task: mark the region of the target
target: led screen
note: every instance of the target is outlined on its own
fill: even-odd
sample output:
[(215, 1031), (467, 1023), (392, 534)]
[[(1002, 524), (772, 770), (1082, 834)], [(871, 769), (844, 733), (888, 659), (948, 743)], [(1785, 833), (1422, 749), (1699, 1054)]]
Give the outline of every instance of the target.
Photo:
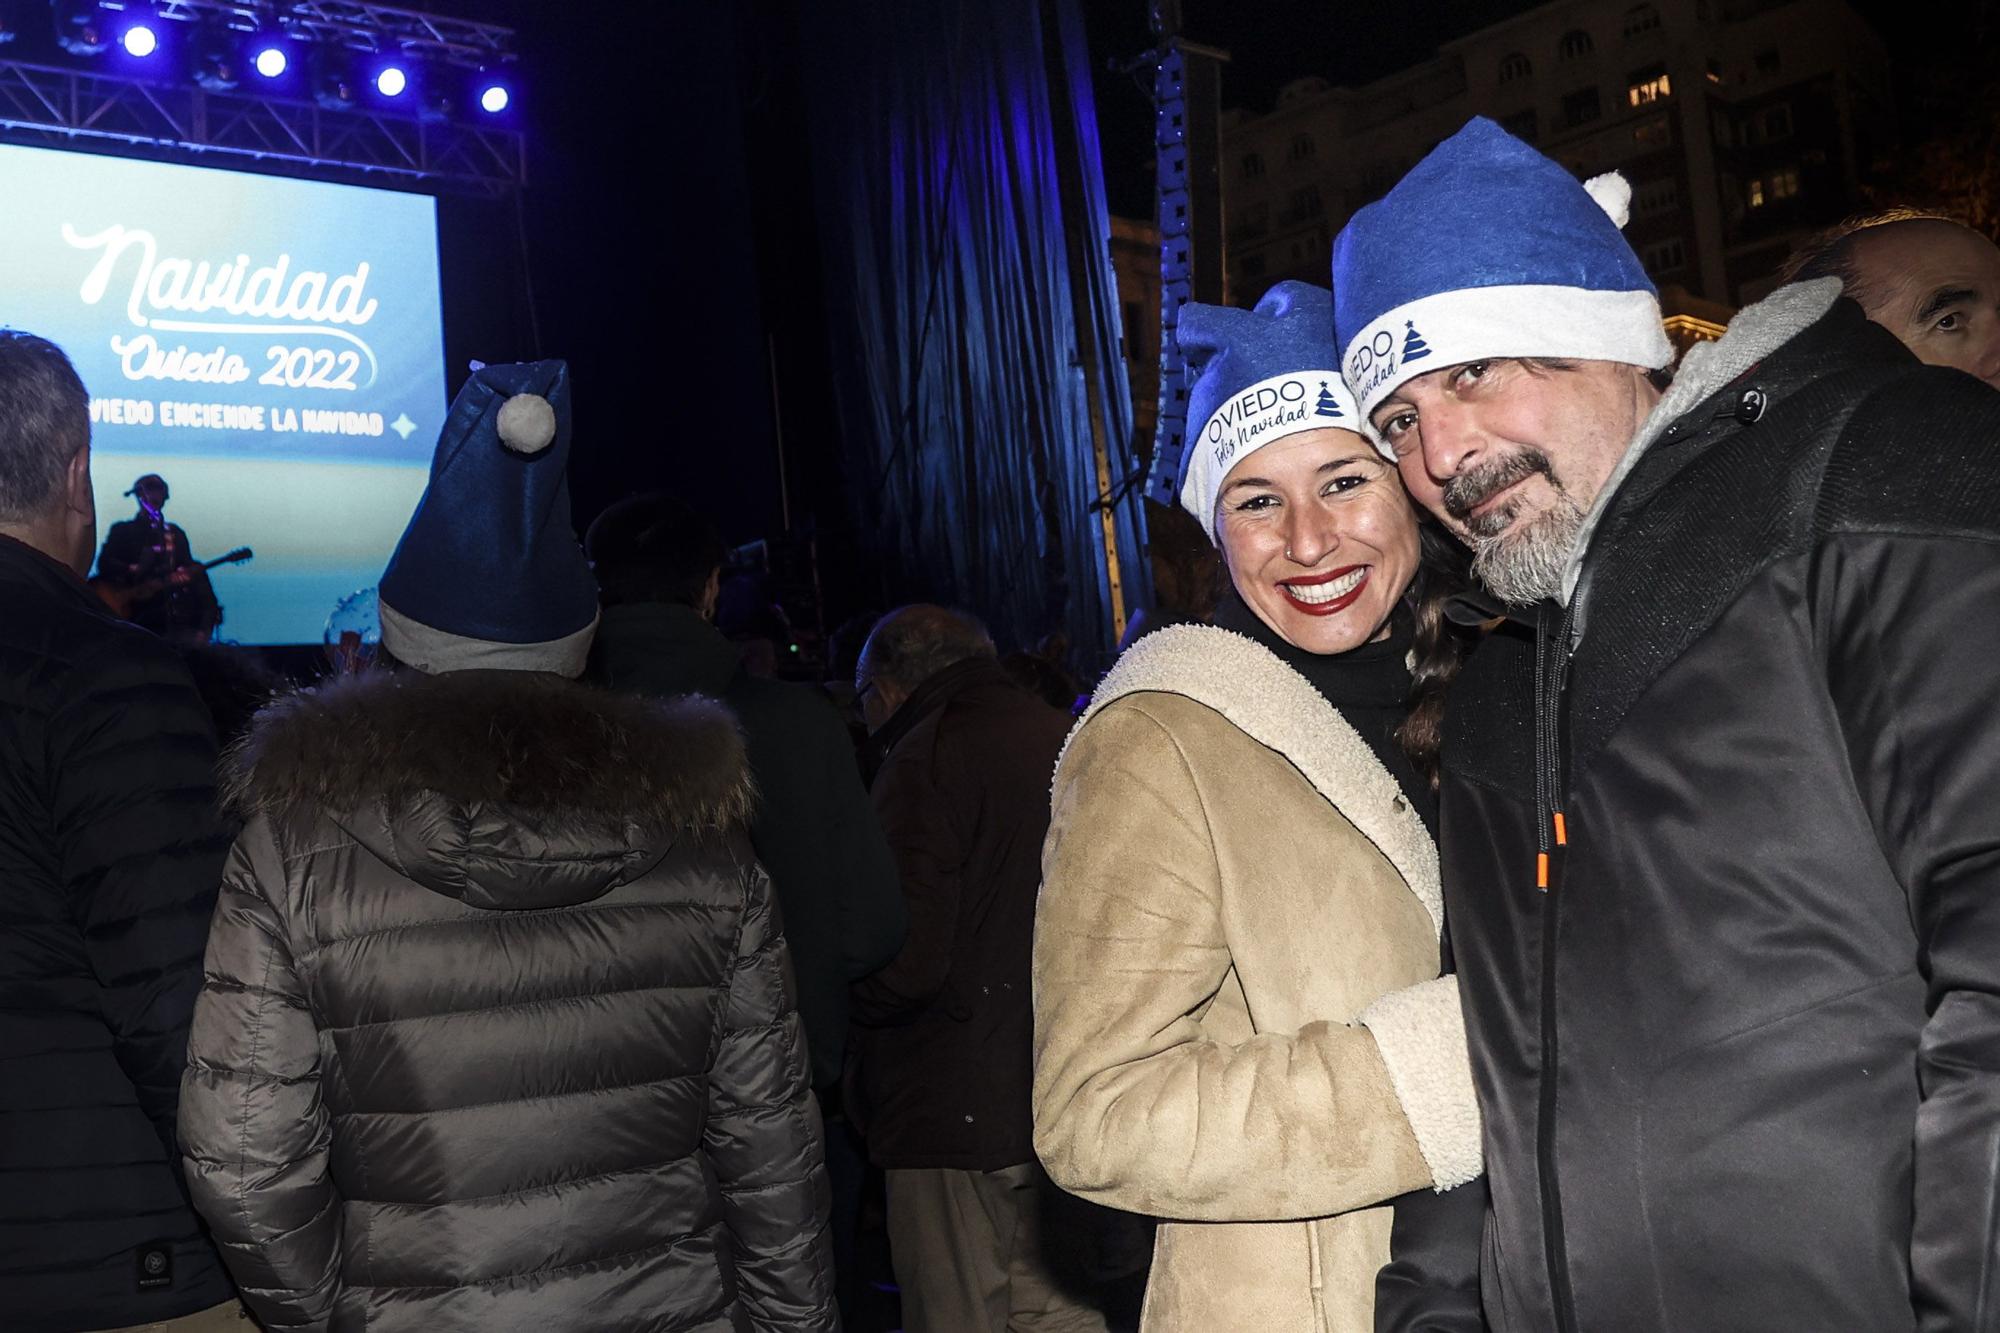
[(253, 559), (215, 568), (210, 575), (225, 616), (218, 636), (250, 644), (318, 643), (329, 613), (344, 596), (374, 584), (420, 494), (446, 404), (434, 201), (419, 195), (0, 144), (0, 324), (46, 336), (66, 349), (91, 395), (93, 462), (100, 534), (137, 511), (125, 494), (141, 474), (160, 473), (172, 490), (165, 516), (185, 529), (193, 556), (205, 561), (248, 546)]

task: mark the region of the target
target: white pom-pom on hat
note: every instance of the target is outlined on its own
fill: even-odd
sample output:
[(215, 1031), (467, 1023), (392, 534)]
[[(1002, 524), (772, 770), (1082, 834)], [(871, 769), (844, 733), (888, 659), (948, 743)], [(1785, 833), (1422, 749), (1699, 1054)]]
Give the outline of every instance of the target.
[(1620, 172), (1612, 171), (1593, 177), (1584, 183), (1584, 189), (1620, 230), (1629, 222), (1632, 186)]
[(501, 443), (511, 451), (525, 455), (537, 454), (549, 446), (556, 434), (556, 418), (552, 407), (546, 399), (537, 394), (520, 394), (509, 397), (502, 405), (498, 415), (497, 428)]

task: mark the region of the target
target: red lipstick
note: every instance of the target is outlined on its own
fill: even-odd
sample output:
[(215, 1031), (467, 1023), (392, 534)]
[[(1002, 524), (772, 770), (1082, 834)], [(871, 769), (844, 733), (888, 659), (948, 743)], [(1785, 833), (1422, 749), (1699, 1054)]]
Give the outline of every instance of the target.
[[(1280, 581), (1277, 585), (1293, 608), (1304, 614), (1323, 617), (1337, 614), (1354, 604), (1366, 589), (1369, 581), (1369, 566), (1356, 565), (1344, 567), (1316, 575), (1299, 577)], [(1321, 602), (1311, 602), (1300, 599), (1293, 592), (1294, 587), (1314, 587), (1349, 576), (1361, 570), (1361, 576), (1352, 589), (1336, 598)]]

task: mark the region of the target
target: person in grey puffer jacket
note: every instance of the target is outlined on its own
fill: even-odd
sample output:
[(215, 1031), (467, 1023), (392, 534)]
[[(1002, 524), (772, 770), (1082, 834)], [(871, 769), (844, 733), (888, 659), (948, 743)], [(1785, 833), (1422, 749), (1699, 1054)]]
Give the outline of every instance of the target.
[(265, 711), (233, 759), (230, 798), (246, 822), (227, 867), (191, 1037), (179, 1122), (190, 1188), (252, 1310), (269, 1329), (505, 1332), (836, 1329), (823, 1153), (791, 973), (771, 888), (742, 833), (753, 791), (735, 719), (706, 699), (658, 703), (612, 696), (577, 683), (595, 626), (596, 598), (568, 523), (566, 370), (559, 363), (481, 368), (452, 407), (425, 496), (381, 584), (383, 645), (399, 668), (306, 691)]

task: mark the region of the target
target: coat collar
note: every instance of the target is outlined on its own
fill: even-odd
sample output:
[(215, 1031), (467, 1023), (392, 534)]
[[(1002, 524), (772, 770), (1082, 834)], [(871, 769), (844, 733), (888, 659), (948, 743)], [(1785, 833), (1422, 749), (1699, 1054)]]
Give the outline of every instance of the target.
[(917, 687), (869, 742), (876, 756), (885, 756), (928, 717), (948, 705), (958, 694), (977, 686), (998, 684), (1012, 686), (1012, 679), (992, 658), (976, 657), (955, 663), (932, 674)]
[(1763, 300), (1738, 313), (1719, 340), (1699, 343), (1685, 354), (1670, 385), (1648, 415), (1600, 491), (1574, 543), (1563, 583), (1564, 601), (1568, 599), (1576, 587), (1591, 536), (1611, 506), (1619, 489), (1646, 451), (1703, 402), (1759, 366), (1765, 359), (1824, 317), (1841, 297), (1842, 286), (1835, 277), (1782, 286)]
[(740, 655), (735, 646), (694, 608), (670, 602), (617, 603), (603, 609), (592, 654), (593, 676), (618, 689), (640, 689), (659, 695), (694, 694), (722, 697), (740, 673)]
[(1179, 694), (1215, 711), (1254, 740), (1288, 760), (1322, 796), (1388, 859), (1440, 929), (1443, 915), (1437, 852), (1420, 818), (1361, 737), (1307, 680), (1251, 639), (1208, 625), (1174, 625), (1145, 636), (1123, 655), (1103, 680), (1069, 739), (1114, 700), (1141, 692)]
[(0, 558), (14, 564), (19, 571), (38, 582), (74, 595), (85, 604), (96, 609), (101, 609), (101, 605), (86, 582), (71, 568), (40, 549), (12, 537), (0, 533)]

